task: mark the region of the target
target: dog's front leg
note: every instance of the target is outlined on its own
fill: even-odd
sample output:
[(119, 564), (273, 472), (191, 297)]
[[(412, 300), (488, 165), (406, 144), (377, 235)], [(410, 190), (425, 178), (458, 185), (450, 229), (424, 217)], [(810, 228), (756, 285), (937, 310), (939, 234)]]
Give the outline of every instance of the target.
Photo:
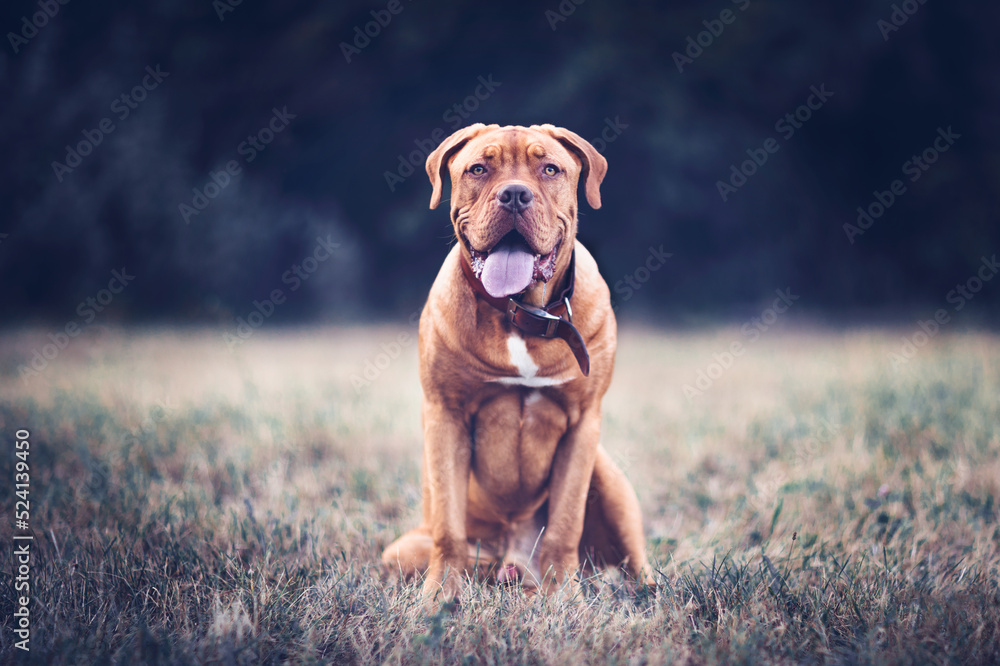
[(424, 596), (429, 599), (449, 600), (457, 597), (468, 559), (466, 528), (467, 500), (471, 458), (471, 439), (462, 415), (433, 400), (425, 399), (423, 404), (424, 450), (429, 498), (429, 509), (431, 532), (433, 543), (427, 575), (423, 589)]
[(576, 575), (579, 564), (578, 550), (583, 530), (587, 498), (598, 449), (600, 430), (600, 408), (599, 404), (584, 411), (576, 424), (570, 427), (556, 451), (549, 486), (548, 514), (545, 532), (542, 538), (540, 554), (540, 568), (545, 579), (543, 587), (549, 590), (563, 586), (571, 596), (578, 592), (579, 586)]

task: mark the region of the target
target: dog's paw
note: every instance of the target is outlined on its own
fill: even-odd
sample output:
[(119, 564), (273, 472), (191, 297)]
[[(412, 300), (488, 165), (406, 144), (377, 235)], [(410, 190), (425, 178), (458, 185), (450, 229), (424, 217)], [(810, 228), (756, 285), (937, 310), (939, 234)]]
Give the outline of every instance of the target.
[(428, 575), (422, 588), (422, 594), (425, 606), (435, 608), (443, 604), (456, 604), (460, 602), (462, 580), (460, 576), (453, 572), (449, 572), (442, 576)]
[(646, 577), (639, 580), (634, 579), (629, 581), (627, 588), (637, 600), (650, 600), (656, 598), (657, 593), (661, 586), (651, 577)]

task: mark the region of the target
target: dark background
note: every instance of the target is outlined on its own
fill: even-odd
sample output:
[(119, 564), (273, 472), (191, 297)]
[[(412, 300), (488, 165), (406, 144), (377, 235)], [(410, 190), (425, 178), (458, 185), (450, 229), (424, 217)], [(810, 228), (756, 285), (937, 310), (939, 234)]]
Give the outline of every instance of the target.
[[(462, 123), (560, 124), (588, 138), (599, 136), (608, 118), (628, 126), (603, 151), (610, 164), (599, 212), (582, 205), (580, 233), (612, 285), (644, 263), (652, 245), (674, 254), (626, 303), (618, 293), (619, 314), (677, 323), (744, 316), (772, 300), (776, 287), (800, 294), (799, 309), (831, 323), (927, 316), (945, 303), (945, 293), (974, 275), (982, 257), (1000, 252), (997, 204), (1000, 81), (997, 30), (1000, 6), (981, 2), (794, 2), (740, 1), (650, 3), (562, 2), (562, 19), (558, 0), (534, 4), (401, 0), (402, 9), (348, 64), (341, 49), (387, 2), (242, 2), (220, 18), (211, 0), (94, 3), (72, 0), (15, 53), (7, 36), (0, 47), (0, 277), (4, 325), (75, 320), (77, 304), (107, 284), (112, 269), (124, 267), (137, 277), (102, 316), (118, 322), (230, 323), (282, 284), (281, 274), (313, 252), (317, 236), (330, 237), (341, 246), (275, 314), (275, 322), (404, 319), (420, 305), (452, 240), (446, 207), (428, 211), (430, 188), (421, 165), (391, 192), (384, 175), (439, 127), (449, 134), (457, 124), (444, 114), (474, 93), (481, 76), (501, 83)], [(770, 136), (782, 147), (724, 203), (715, 184)], [(843, 226), (899, 177), (908, 190), (865, 234), (849, 242)], [(177, 208), (233, 158), (244, 170), (188, 225)], [(962, 138), (913, 184), (900, 172), (903, 162), (931, 145), (939, 128), (950, 127)], [(107, 116), (116, 128), (60, 183), (51, 166)], [(681, 74), (672, 57), (726, 8), (737, 17)], [(275, 106), (297, 116), (251, 164), (237, 153), (240, 143), (266, 126)], [(774, 128), (821, 84), (834, 95), (786, 142)], [(170, 75), (122, 121), (110, 107), (157, 65)], [(970, 321), (988, 322), (1000, 302), (999, 281), (987, 285), (966, 311)], [(20, 33), (24, 16), (40, 11), (37, 2), (5, 2), (0, 31)], [(894, 4), (919, 9), (885, 40), (877, 22), (890, 19)]]

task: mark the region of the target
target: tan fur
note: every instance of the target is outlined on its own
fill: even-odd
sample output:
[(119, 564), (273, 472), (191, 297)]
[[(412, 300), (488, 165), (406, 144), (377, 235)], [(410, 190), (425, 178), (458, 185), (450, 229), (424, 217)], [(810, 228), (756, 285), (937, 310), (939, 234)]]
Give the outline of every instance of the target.
[[(621, 566), (641, 584), (650, 584), (638, 501), (628, 481), (599, 444), (601, 402), (612, 377), (617, 328), (608, 289), (590, 253), (576, 240), (578, 180), (583, 179), (587, 202), (598, 208), (606, 162), (589, 143), (570, 131), (552, 126), (508, 127), (476, 124), (449, 136), (426, 160), (432, 187), (431, 208), (440, 204), (444, 177), (451, 175), (451, 217), (458, 240), (436, 277), (419, 323), (420, 378), (423, 390), (423, 523), (384, 549), (383, 560), (388, 568), (410, 578), (426, 573), (424, 592), (428, 597), (456, 597), (461, 575), (476, 568), (503, 582), (515, 571), (525, 587), (551, 589), (564, 583), (575, 592), (580, 561), (598, 566)], [(576, 286), (572, 301), (573, 321), (586, 342), (591, 358), (590, 376), (584, 378), (570, 349), (563, 341), (521, 336), (499, 312), (475, 297), (460, 268), (460, 256), (470, 257), (469, 248), (486, 251), (515, 226), (535, 251), (545, 255), (559, 244), (555, 274), (545, 290), (540, 282), (530, 287), (521, 300), (540, 306), (561, 290), (572, 251), (576, 250)], [(512, 216), (496, 204), (497, 189), (512, 182), (529, 186), (535, 200), (524, 216)], [(522, 338), (536, 373), (524, 381), (508, 346), (511, 335)], [(488, 167), (487, 177), (471, 177), (467, 169), (477, 163)], [(534, 387), (500, 383), (517, 380), (551, 385)], [(549, 163), (562, 171), (554, 178), (543, 171)]]

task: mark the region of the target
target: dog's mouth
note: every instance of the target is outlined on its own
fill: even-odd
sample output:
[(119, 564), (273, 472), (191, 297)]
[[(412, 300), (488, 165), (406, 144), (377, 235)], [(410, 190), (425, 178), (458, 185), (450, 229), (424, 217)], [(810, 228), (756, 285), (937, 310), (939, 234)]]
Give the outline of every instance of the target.
[(488, 293), (495, 298), (502, 298), (523, 292), (535, 281), (547, 282), (554, 276), (557, 253), (561, 244), (561, 238), (555, 245), (551, 251), (545, 254), (535, 253), (518, 231), (512, 230), (488, 251), (480, 251), (469, 248), (471, 256), (471, 268)]

